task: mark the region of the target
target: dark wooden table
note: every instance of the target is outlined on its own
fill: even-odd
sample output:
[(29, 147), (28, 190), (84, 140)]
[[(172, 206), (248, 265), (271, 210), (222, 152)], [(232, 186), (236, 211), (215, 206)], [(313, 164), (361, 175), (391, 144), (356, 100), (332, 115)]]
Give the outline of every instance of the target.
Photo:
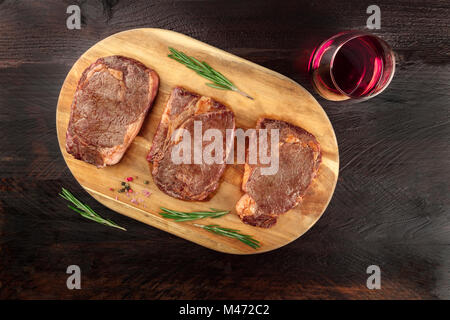
[[(304, 71), (304, 62), (313, 47), (328, 36), (346, 29), (366, 29), (366, 9), (373, 1), (163, 1), (29, 1), (5, 0), (0, 3), (0, 298), (185, 299), (323, 299), (390, 299), (394, 298), (421, 299), (450, 298), (450, 161), (449, 86), (450, 76), (450, 5), (447, 0), (413, 1), (375, 1), (381, 8), (381, 29), (375, 31), (392, 45), (398, 57), (397, 72), (390, 86), (383, 94), (363, 103), (337, 103), (326, 101), (315, 94), (334, 126), (340, 149), (340, 176), (334, 196), (324, 215), (313, 228), (298, 240), (276, 251), (252, 256), (237, 256), (218, 253), (117, 214), (100, 205), (83, 190), (69, 172), (58, 148), (55, 124), (55, 112), (58, 95), (66, 74), (79, 56), (96, 42), (119, 31), (140, 27), (156, 27), (178, 31), (279, 72), (295, 80), (312, 92), (308, 77)], [(63, 185), (103, 215), (126, 227), (129, 231), (123, 232), (85, 220), (70, 210), (57, 195)], [(66, 25), (66, 10), (69, 4), (80, 4), (82, 16), (81, 30), (67, 30)], [(80, 265), (82, 272), (82, 290), (66, 289), (66, 267), (73, 264)], [(368, 290), (366, 269), (370, 264), (381, 267), (381, 290)]]

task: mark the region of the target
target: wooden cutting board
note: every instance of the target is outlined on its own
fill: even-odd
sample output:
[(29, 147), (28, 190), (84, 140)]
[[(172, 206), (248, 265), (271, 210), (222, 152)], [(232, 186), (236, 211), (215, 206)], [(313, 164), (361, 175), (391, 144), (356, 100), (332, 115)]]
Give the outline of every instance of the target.
[[(280, 74), (179, 33), (160, 29), (143, 28), (126, 31), (111, 36), (97, 43), (82, 55), (71, 69), (61, 89), (57, 109), (57, 134), (62, 154), (73, 175), (85, 190), (104, 205), (115, 211), (145, 223), (217, 251), (236, 254), (253, 254), (272, 250), (285, 245), (301, 236), (317, 221), (325, 210), (331, 198), (338, 178), (339, 158), (336, 137), (327, 115), (312, 95), (297, 83)], [(161, 192), (153, 182), (146, 157), (171, 89), (177, 84), (200, 94), (209, 96), (228, 105), (235, 112), (237, 128), (254, 128), (258, 118), (264, 116), (288, 121), (305, 129), (315, 135), (321, 145), (323, 160), (316, 178), (299, 206), (279, 217), (277, 224), (268, 230), (243, 224), (236, 214), (235, 205), (243, 193), (241, 189), (243, 165), (228, 165), (216, 194), (208, 202), (191, 202), (174, 199)], [(157, 72), (161, 78), (158, 96), (140, 132), (119, 164), (101, 169), (74, 158), (65, 151), (65, 135), (68, 124), (71, 104), (78, 80), (84, 70), (101, 56), (121, 55), (137, 59)], [(216, 219), (205, 219), (195, 222), (205, 224), (214, 223), (252, 235), (261, 242), (261, 247), (255, 250), (236, 240), (213, 234), (194, 226), (192, 222), (176, 222), (162, 218), (158, 213), (161, 206), (181, 211), (192, 211), (213, 208), (233, 210), (229, 215)], [(177, 62), (167, 57), (169, 45), (208, 63), (226, 76), (242, 90), (254, 97), (254, 102), (234, 92), (213, 89), (205, 85), (206, 80)], [(128, 176), (139, 177), (131, 183), (134, 193), (129, 197), (117, 191), (122, 181)], [(148, 197), (143, 194), (147, 190), (152, 194)]]

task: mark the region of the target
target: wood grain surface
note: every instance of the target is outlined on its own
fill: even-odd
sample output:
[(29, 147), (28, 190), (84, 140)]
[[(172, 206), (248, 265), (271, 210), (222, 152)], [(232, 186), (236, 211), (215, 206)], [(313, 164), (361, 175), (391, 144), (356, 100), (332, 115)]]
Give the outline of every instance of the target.
[[(339, 158), (336, 138), (331, 124), (324, 111), (314, 98), (302, 87), (284, 76), (179, 33), (163, 29), (141, 28), (117, 33), (97, 43), (81, 56), (70, 70), (61, 90), (56, 111), (58, 140), (65, 160), (75, 178), (92, 196), (111, 209), (133, 218), (207, 247), (222, 252), (238, 254), (249, 254), (265, 252), (278, 248), (296, 239), (310, 228), (320, 217), (331, 199), (338, 176)], [(154, 183), (146, 158), (172, 89), (179, 85), (205, 96), (210, 96), (230, 107), (236, 117), (236, 127), (244, 129), (255, 128), (257, 120), (263, 116), (288, 121), (312, 133), (321, 144), (322, 160), (318, 173), (299, 206), (280, 216), (276, 225), (268, 229), (254, 227), (242, 223), (236, 213), (235, 205), (243, 194), (241, 190), (244, 164), (235, 164), (227, 166), (218, 189), (208, 201), (199, 202), (178, 200), (163, 193)], [(66, 135), (73, 98), (80, 77), (85, 69), (99, 58), (112, 55), (120, 55), (136, 59), (157, 72), (160, 78), (160, 86), (157, 98), (138, 135), (119, 164), (101, 169), (76, 159), (65, 151)], [(168, 47), (173, 47), (210, 64), (214, 68), (223, 72), (234, 83), (255, 99), (251, 100), (233, 92), (214, 89), (205, 85), (205, 79), (168, 57)], [(197, 211), (219, 208), (232, 211), (222, 218), (180, 223), (159, 216), (160, 206), (180, 211)], [(261, 242), (261, 247), (256, 250), (238, 241), (199, 229), (194, 223), (217, 224), (223, 227), (239, 230), (244, 234), (252, 235)], [(137, 177), (131, 184), (135, 194), (119, 194), (118, 190), (125, 177)], [(144, 192), (151, 192), (151, 197), (144, 196)], [(142, 184), (144, 180), (150, 181), (147, 185)]]
[[(326, 38), (340, 31), (351, 29), (366, 30), (366, 9), (373, 1), (210, 1), (19, 1), (0, 1), (0, 287), (0, 298), (111, 299), (264, 299), (450, 299), (450, 252), (449, 145), (450, 51), (449, 26), (450, 6), (447, 0), (413, 1), (376, 1), (381, 9), (381, 29), (373, 31), (391, 44), (397, 55), (396, 75), (386, 91), (371, 100), (356, 104), (325, 101), (312, 91), (304, 66), (312, 48)], [(323, 107), (333, 125), (339, 143), (340, 171), (335, 193), (324, 215), (304, 236), (280, 249), (259, 255), (239, 256), (219, 253), (115, 213), (94, 200), (73, 178), (61, 155), (56, 137), (55, 112), (59, 93), (67, 73), (81, 54), (100, 40), (121, 31), (143, 27), (155, 27), (177, 31), (285, 75), (309, 90)], [(85, 220), (73, 213), (57, 195), (63, 185), (104, 216), (128, 228), (126, 233)], [(67, 30), (65, 23), (67, 5), (80, 4), (82, 16), (81, 30)], [(66, 267), (72, 264), (78, 264), (82, 271), (82, 290), (66, 289)], [(371, 264), (380, 265), (382, 290), (368, 290), (366, 268)]]

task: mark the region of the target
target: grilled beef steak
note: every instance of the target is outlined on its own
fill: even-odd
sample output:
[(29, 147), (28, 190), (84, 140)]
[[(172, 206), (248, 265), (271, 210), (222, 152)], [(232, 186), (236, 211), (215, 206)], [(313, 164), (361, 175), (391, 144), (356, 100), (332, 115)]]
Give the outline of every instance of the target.
[[(177, 86), (172, 92), (154, 137), (152, 146), (146, 160), (153, 163), (152, 174), (156, 185), (164, 192), (173, 197), (185, 200), (203, 200), (216, 190), (219, 184), (219, 180), (225, 169), (225, 164), (233, 139), (226, 140), (226, 130), (232, 139), (234, 135), (235, 122), (233, 112), (220, 103), (208, 97), (200, 96), (194, 93), (189, 92)], [(223, 148), (222, 161), (207, 164), (204, 160), (196, 164), (194, 160), (194, 122), (201, 123), (202, 135), (208, 129), (217, 129), (222, 133), (223, 141), (219, 142)], [(184, 129), (189, 132), (191, 138), (189, 142), (191, 146), (190, 164), (186, 163), (178, 163), (172, 159), (172, 150), (178, 144), (183, 142), (183, 137), (176, 134), (182, 131), (176, 129)], [(202, 150), (210, 143), (202, 141)], [(173, 136), (179, 137), (173, 140)]]
[(321, 160), (321, 153), (319, 144), (315, 137), (303, 129), (283, 121), (263, 118), (258, 121), (256, 129), (266, 129), (270, 140), (271, 129), (279, 129), (279, 164), (278, 171), (272, 175), (261, 175), (262, 166), (258, 160), (256, 164), (248, 164), (248, 150), (242, 188), (245, 193), (236, 205), (237, 212), (242, 221), (253, 226), (268, 228), (276, 223), (278, 215), (284, 213), (298, 205), (318, 170)]
[(70, 119), (66, 135), (66, 150), (76, 158), (101, 167), (118, 163), (133, 140), (138, 133), (158, 91), (159, 81), (157, 73), (136, 60), (120, 56), (110, 56), (99, 59), (84, 71), (79, 81), (71, 108)]

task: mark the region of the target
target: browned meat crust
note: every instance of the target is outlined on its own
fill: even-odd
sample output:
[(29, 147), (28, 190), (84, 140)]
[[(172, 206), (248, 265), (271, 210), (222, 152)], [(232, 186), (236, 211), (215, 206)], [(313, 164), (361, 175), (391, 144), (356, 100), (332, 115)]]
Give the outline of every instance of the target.
[[(223, 144), (224, 150), (229, 150), (226, 145), (226, 129), (232, 129), (234, 137), (235, 120), (233, 112), (217, 101), (188, 91), (180, 87), (175, 87), (172, 92), (154, 137), (152, 146), (146, 159), (153, 163), (152, 174), (156, 185), (164, 192), (173, 197), (185, 200), (203, 200), (216, 190), (219, 184), (219, 180), (225, 170), (225, 163), (228, 153), (223, 151), (223, 164), (208, 164), (204, 163), (198, 164), (193, 164), (193, 151), (191, 160), (192, 164), (176, 164), (172, 162), (171, 154), (173, 147), (182, 140), (175, 141), (170, 140), (172, 135), (179, 128), (185, 129), (190, 133), (193, 141), (194, 133), (194, 121), (200, 121), (202, 125), (202, 134), (208, 129), (216, 129), (220, 130), (224, 139)], [(203, 141), (203, 147), (210, 143)]]
[(263, 166), (259, 164), (246, 164), (242, 188), (245, 193), (236, 205), (237, 212), (242, 221), (248, 224), (268, 229), (276, 223), (278, 215), (284, 213), (298, 205), (318, 171), (321, 160), (321, 153), (319, 143), (313, 135), (303, 129), (286, 122), (272, 119), (262, 118), (257, 123), (256, 129), (267, 129), (270, 138), (270, 129), (279, 129), (279, 169), (275, 175), (262, 175), (260, 170)]
[(101, 58), (89, 66), (82, 74), (77, 87), (71, 109), (70, 119), (66, 135), (66, 150), (76, 158), (101, 167), (118, 163), (140, 129), (147, 113), (151, 107), (159, 87), (159, 79), (157, 73), (136, 60), (120, 56), (110, 56)]

